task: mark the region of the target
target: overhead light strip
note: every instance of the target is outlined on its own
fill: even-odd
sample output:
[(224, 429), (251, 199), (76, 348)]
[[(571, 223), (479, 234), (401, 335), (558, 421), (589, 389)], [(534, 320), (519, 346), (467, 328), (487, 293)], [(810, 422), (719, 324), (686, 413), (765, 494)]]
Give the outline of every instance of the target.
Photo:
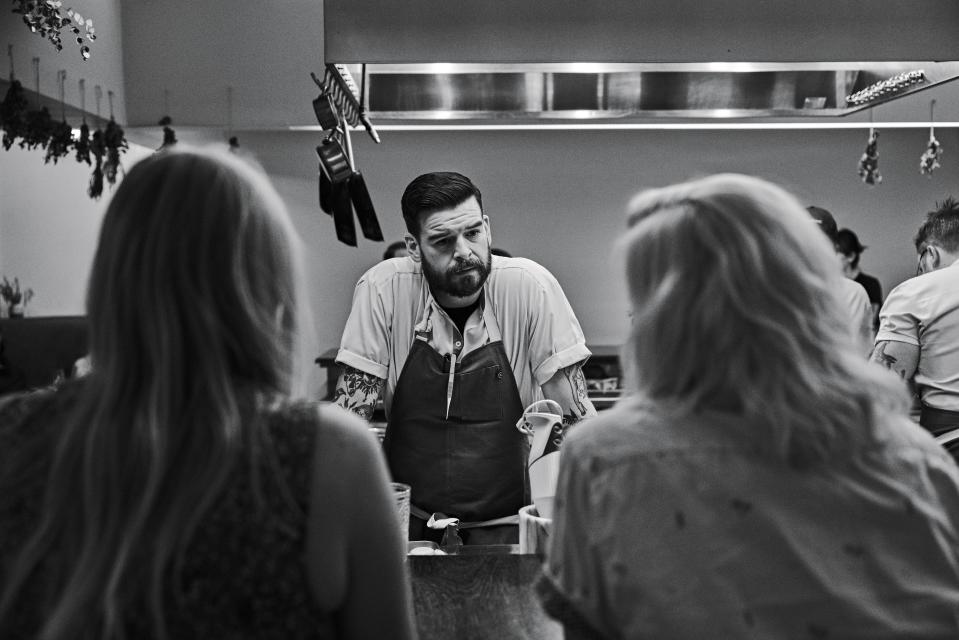
[[(518, 131), (563, 131), (586, 130), (608, 131), (625, 130), (828, 130), (855, 129), (924, 129), (934, 126), (938, 129), (959, 128), (959, 121), (930, 122), (926, 121), (909, 122), (814, 122), (810, 123), (796, 122), (700, 123), (622, 123), (518, 124), (377, 124), (377, 130), (382, 131)], [(289, 126), (290, 131), (323, 131), (318, 125)]]

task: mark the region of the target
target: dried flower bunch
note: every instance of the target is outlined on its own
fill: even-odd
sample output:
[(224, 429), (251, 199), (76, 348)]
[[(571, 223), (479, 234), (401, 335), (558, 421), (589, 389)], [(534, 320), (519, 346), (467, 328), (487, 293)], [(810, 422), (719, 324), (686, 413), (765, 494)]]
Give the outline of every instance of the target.
[(4, 276), (0, 285), (0, 298), (10, 307), (20, 304), (26, 305), (34, 294), (33, 290), (29, 288), (22, 291), (17, 277), (14, 278), (12, 283)]
[(93, 42), (96, 38), (95, 30), (92, 19), (85, 18), (71, 8), (66, 9), (65, 15), (61, 11), (63, 4), (61, 0), (13, 0), (13, 13), (20, 14), (23, 21), (31, 31), (47, 39), (59, 52), (63, 48), (61, 35), (64, 28), (71, 30), (80, 48), (81, 57), (87, 61), (91, 56), (90, 48), (87, 42)]

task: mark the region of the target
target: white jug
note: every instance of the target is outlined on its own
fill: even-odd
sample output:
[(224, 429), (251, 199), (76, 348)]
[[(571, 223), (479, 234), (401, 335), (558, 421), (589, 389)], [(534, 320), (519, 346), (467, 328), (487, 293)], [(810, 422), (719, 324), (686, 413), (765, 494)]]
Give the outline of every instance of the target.
[(538, 513), (543, 518), (551, 519), (553, 514), (553, 505), (559, 470), (559, 449), (563, 436), (562, 410), (558, 403), (548, 399), (535, 402), (527, 407), (517, 424), (518, 429), (530, 437), (530, 451), (528, 461), (528, 470), (532, 499)]

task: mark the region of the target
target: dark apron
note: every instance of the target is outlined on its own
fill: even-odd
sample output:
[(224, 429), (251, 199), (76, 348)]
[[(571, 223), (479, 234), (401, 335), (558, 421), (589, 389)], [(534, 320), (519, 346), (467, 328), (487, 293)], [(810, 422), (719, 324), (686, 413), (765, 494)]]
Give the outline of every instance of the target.
[(455, 362), (451, 390), (449, 385), (452, 357), (439, 355), (421, 336), (415, 339), (398, 380), (393, 396), (384, 447), (393, 480), (411, 485), (412, 514), (408, 539), (440, 541), (444, 532), (427, 528), (424, 521), (436, 511), (460, 519), (461, 538), (467, 544), (517, 543), (519, 530), (514, 524), (483, 526), (486, 521), (517, 516), (519, 509), (529, 503), (527, 472), (528, 438), (514, 426), (524, 411), (515, 380), (500, 337), (499, 328), (487, 302), (483, 311), (490, 342)]
[(922, 404), (919, 424), (934, 435), (938, 436), (949, 431), (959, 428), (959, 412), (935, 408)]

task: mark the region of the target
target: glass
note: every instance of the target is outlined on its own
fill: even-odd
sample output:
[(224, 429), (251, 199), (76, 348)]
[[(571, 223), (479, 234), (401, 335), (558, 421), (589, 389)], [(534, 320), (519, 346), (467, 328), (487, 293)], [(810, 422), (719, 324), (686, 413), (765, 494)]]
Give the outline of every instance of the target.
[(401, 531), (404, 537), (408, 536), (410, 516), (410, 501), (411, 489), (410, 485), (402, 483), (392, 482), (391, 486), (394, 494), (398, 519)]

